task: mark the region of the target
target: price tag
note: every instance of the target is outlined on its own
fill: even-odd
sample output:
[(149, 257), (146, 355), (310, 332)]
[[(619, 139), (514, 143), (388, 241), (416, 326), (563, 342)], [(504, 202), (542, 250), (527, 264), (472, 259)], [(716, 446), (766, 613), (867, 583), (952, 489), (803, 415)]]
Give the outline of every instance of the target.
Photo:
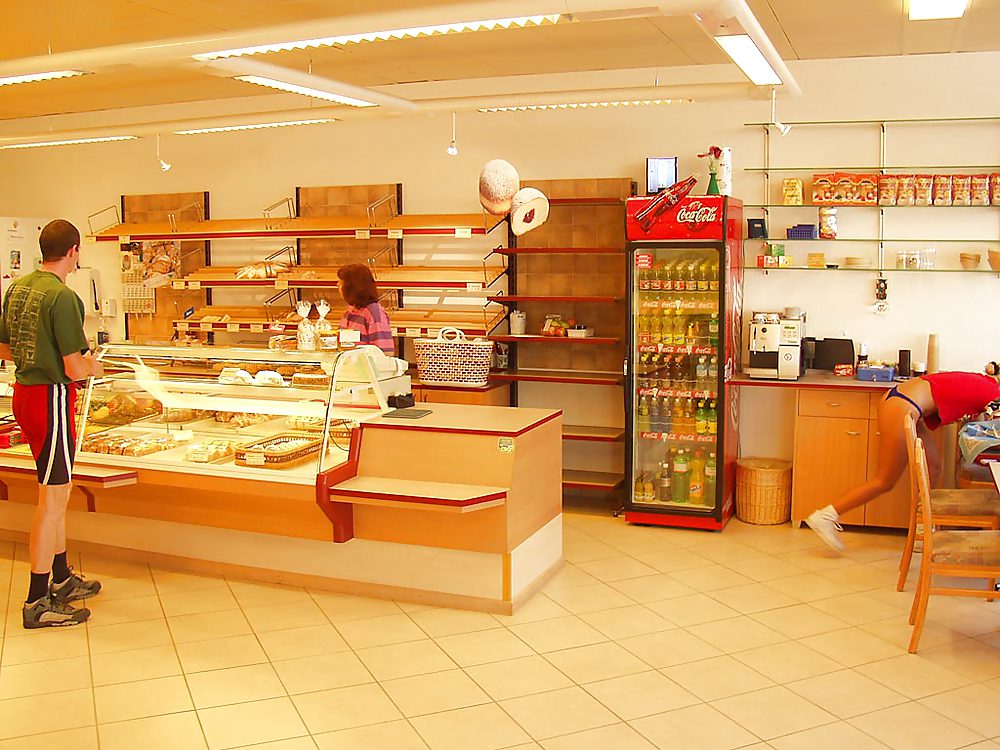
[(355, 231), (355, 240), (367, 240), (371, 238), (371, 234), (370, 230), (366, 229), (359, 229)]
[(387, 232), (388, 239), (403, 239), (403, 229), (388, 229)]
[(193, 290), (201, 290), (201, 281), (189, 281), (188, 284), (188, 289)]
[(240, 323), (227, 323), (226, 331), (231, 333), (240, 331)]
[(178, 331), (187, 331), (189, 328), (189, 324), (185, 321), (181, 321), (176, 323), (176, 327)]
[(246, 451), (244, 455), (244, 462), (250, 466), (265, 466), (265, 457), (263, 452)]
[(204, 332), (209, 332), (213, 330), (213, 323), (209, 322), (201, 322), (199, 325), (200, 330)]
[(182, 280), (179, 281), (175, 279), (172, 283), (172, 288), (176, 290), (181, 290), (185, 289), (185, 282)]
[(120, 235), (119, 238), (119, 243), (123, 244), (132, 242), (131, 241), (131, 237), (128, 235)]
[(456, 227), (455, 230), (455, 238), (472, 238), (472, 231), (471, 227)]
[(275, 288), (279, 290), (289, 289), (289, 283), (288, 279), (284, 278), (280, 278), (275, 280)]
[(265, 330), (263, 324), (259, 323), (250, 323), (250, 331), (253, 333), (261, 333)]
[(469, 282), (466, 287), (468, 291), (481, 291), (483, 288), (483, 282)]
[(421, 335), (421, 328), (417, 327), (406, 327), (405, 330), (405, 336), (410, 337), (417, 337)]

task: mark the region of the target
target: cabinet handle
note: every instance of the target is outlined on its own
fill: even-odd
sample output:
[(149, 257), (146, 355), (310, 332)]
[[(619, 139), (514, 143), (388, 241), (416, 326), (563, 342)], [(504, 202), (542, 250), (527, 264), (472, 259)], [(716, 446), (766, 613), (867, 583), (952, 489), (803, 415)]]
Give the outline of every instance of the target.
[(838, 402), (834, 402), (830, 401), (832, 402), (828, 402), (828, 406), (836, 408), (841, 406), (842, 405)]
[(846, 431), (846, 434), (850, 436), (860, 436), (861, 433), (858, 431)]

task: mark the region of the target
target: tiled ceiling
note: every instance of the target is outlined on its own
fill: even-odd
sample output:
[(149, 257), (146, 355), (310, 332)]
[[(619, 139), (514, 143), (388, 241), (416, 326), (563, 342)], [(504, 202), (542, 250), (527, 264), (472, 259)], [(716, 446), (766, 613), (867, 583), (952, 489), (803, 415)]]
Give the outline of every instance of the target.
[[(689, 15), (580, 23), (446, 36), (271, 54), (256, 59), (366, 87), (412, 82), (503, 77), (529, 74), (717, 64), (729, 60)], [(98, 3), (44, 1), (34, 2), (5, 2), (0, 37), (0, 61), (98, 47), (243, 30), (373, 12), (371, 0), (103, 0)], [(995, 50), (1000, 49), (1000, 0), (974, 0), (963, 20), (910, 23), (905, 18), (905, 0), (747, 0), (781, 56), (787, 60)], [(0, 119), (262, 95), (265, 90), (191, 69), (125, 66), (81, 78), (4, 88), (0, 94)], [(458, 1), (380, 0), (378, 13), (463, 5)]]

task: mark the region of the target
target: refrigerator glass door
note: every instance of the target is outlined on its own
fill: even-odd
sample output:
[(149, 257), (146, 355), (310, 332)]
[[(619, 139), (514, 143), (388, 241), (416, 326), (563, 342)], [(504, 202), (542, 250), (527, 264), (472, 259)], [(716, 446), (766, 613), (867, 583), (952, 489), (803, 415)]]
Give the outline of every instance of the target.
[(646, 511), (713, 513), (718, 499), (717, 481), (722, 461), (719, 449), (719, 435), (724, 433), (720, 394), (724, 365), (720, 349), (720, 273), (724, 275), (718, 248), (652, 247), (637, 249), (634, 260), (632, 299), (633, 343), (631, 377), (633, 413), (631, 506)]

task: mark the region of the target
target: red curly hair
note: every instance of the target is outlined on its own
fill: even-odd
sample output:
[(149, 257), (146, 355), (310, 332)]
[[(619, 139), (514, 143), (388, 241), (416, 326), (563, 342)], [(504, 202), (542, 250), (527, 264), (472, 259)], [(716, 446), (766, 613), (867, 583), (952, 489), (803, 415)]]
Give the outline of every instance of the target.
[(377, 301), (378, 297), (376, 283), (371, 271), (367, 265), (361, 264), (352, 264), (338, 268), (338, 278), (342, 283), (341, 293), (346, 302), (356, 308), (363, 308)]

